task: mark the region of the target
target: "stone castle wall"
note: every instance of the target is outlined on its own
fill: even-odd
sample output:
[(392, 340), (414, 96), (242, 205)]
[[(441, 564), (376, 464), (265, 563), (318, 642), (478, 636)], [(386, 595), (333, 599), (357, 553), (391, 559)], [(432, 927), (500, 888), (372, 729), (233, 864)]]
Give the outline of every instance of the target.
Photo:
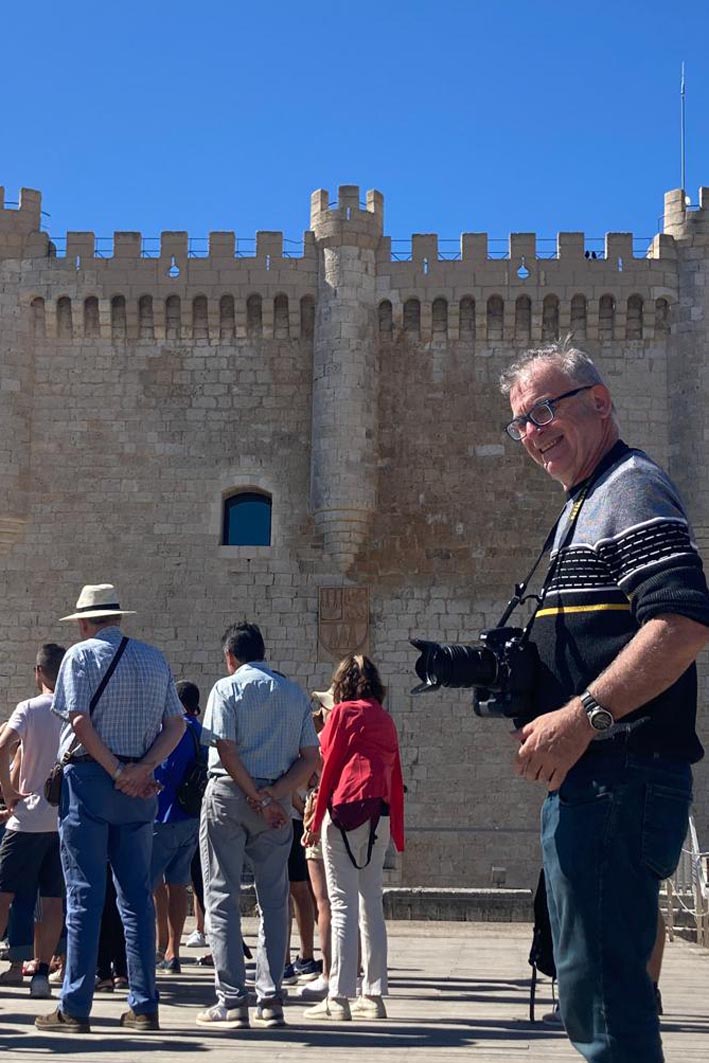
[[(247, 616), (262, 624), (272, 662), (310, 689), (327, 685), (337, 648), (367, 646), (389, 687), (388, 703), (399, 727), (407, 786), (408, 848), (396, 865), (398, 880), (409, 885), (488, 885), (492, 866), (506, 868), (509, 885), (532, 885), (539, 859), (535, 831), (541, 792), (513, 778), (507, 723), (476, 719), (464, 691), (412, 698), (413, 634), (467, 642), (498, 619), (516, 580), (526, 572), (563, 501), (562, 493), (500, 431), (509, 414), (496, 386), (499, 373), (525, 347), (570, 331), (597, 358), (611, 385), (627, 442), (647, 448), (681, 483), (702, 545), (709, 537), (709, 503), (702, 451), (706, 443), (705, 231), (709, 200), (693, 215), (669, 195), (665, 229), (643, 258), (634, 258), (632, 236), (609, 233), (601, 258), (586, 257), (584, 234), (560, 234), (555, 258), (537, 258), (534, 235), (512, 235), (506, 259), (489, 259), (485, 234), (465, 234), (457, 259), (441, 258), (435, 236), (414, 236), (409, 259), (396, 261), (383, 231), (383, 198), (345, 185), (332, 205), (326, 192), (314, 193), (301, 256), (287, 257), (280, 233), (258, 233), (254, 256), (238, 257), (233, 233), (211, 233), (208, 256), (191, 258), (186, 233), (163, 233), (157, 258), (143, 257), (140, 234), (114, 234), (112, 258), (97, 257), (93, 234), (69, 234), (62, 257), (42, 230), (39, 196), (24, 191), (20, 209), (0, 209), (0, 568), (5, 579), (0, 686), (6, 708), (30, 692), (32, 656), (38, 642), (75, 636), (54, 619), (68, 611), (85, 582), (116, 581), (125, 605), (138, 611), (125, 628), (162, 646), (179, 676), (195, 680), (206, 693), (221, 671), (219, 638), (227, 623)], [(221, 546), (222, 500), (241, 488), (264, 491), (274, 499), (271, 547)], [(369, 594), (369, 615), (331, 634), (323, 602), (342, 602), (341, 589)], [(705, 835), (709, 810), (700, 768), (698, 824)]]

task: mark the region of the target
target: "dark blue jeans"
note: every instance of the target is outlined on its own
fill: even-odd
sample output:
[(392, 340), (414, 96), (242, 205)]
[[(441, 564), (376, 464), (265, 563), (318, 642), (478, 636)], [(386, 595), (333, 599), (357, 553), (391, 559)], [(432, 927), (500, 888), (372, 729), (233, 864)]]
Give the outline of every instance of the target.
[(686, 834), (691, 797), (691, 771), (688, 764), (651, 757), (638, 757), (628, 753), (625, 738), (596, 744), (571, 771), (558, 791), (549, 794), (542, 809), (542, 845), (562, 1017), (570, 1040), (589, 1063), (662, 1063), (663, 1057), (654, 992), (646, 967), (656, 938), (659, 884), (675, 870)]
[(153, 823), (157, 809), (157, 799), (131, 798), (116, 790), (110, 777), (96, 762), (78, 762), (65, 768), (59, 811), (61, 853), (67, 892), (67, 951), (64, 982), (61, 993), (61, 1010), (76, 1018), (88, 1018), (92, 1004), (96, 971), (100, 927), (106, 887), (106, 863), (110, 861), (116, 886), (117, 900), (125, 934), (129, 987), (128, 1004), (136, 1014), (156, 1013), (158, 1005), (155, 972), (155, 915), (150, 874), (152, 850)]

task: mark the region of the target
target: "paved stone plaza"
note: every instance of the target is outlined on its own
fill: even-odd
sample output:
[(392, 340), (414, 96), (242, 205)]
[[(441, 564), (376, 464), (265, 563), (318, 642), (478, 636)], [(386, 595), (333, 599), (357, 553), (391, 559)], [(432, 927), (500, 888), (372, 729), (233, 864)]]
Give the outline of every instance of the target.
[[(150, 1053), (152, 1060), (227, 1062), (239, 1057), (245, 1060), (306, 1060), (310, 1063), (347, 1063), (368, 1058), (373, 1063), (418, 1059), (425, 1063), (448, 1063), (472, 1057), (477, 1063), (523, 1060), (534, 1063), (580, 1060), (562, 1034), (528, 1022), (529, 969), (527, 959), (531, 928), (522, 924), (390, 922), (391, 997), (388, 1002), (389, 1020), (381, 1023), (305, 1024), (302, 1005), (292, 1004), (286, 1010), (288, 1030), (215, 1033), (194, 1026), (197, 1008), (213, 1001), (211, 970), (196, 965), (197, 952), (186, 950), (182, 976), (161, 978), (161, 1034), (140, 1036), (121, 1029), (117, 1023), (125, 1002), (120, 995), (98, 997), (92, 1018), (93, 1034), (66, 1038), (37, 1033), (30, 1021), (36, 1012), (51, 1010), (51, 1002), (31, 1002), (26, 988), (5, 989), (0, 1009), (0, 1047), (7, 1059), (33, 1063), (47, 1058), (109, 1063), (132, 1053), (136, 1062)], [(709, 1053), (709, 951), (678, 941), (667, 946), (662, 988), (665, 1003), (664, 1038), (668, 1063), (705, 1063)], [(550, 1000), (550, 986), (544, 983), (539, 996), (541, 1014)], [(255, 923), (246, 921), (247, 941), (253, 944)]]

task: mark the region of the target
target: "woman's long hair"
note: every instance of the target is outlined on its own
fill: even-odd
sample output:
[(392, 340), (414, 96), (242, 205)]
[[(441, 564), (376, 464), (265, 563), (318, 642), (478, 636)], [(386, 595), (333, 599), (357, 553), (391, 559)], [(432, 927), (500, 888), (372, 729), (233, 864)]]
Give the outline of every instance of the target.
[(336, 668), (332, 679), (333, 695), (335, 704), (345, 701), (365, 699), (373, 699), (381, 703), (384, 699), (386, 691), (376, 667), (370, 659), (364, 655), (356, 654), (345, 657)]

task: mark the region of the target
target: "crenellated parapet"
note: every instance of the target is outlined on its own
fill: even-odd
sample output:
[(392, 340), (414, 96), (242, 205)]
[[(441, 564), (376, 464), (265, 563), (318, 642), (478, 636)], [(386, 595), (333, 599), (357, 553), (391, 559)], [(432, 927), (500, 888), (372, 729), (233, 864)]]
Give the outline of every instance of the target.
[(447, 241), (444, 249), (436, 234), (413, 234), (409, 248), (393, 251), (390, 239), (382, 239), (377, 253), (377, 291), (380, 302), (380, 328), (394, 336), (400, 331), (416, 334), (421, 339), (474, 339), (485, 346), (504, 342), (521, 345), (555, 339), (572, 331), (578, 340), (650, 339), (667, 331), (670, 307), (677, 301), (677, 250), (672, 235), (660, 234), (640, 248), (631, 233), (607, 233), (601, 245), (579, 233), (559, 233), (552, 248), (533, 233), (511, 233), (504, 249), (492, 249), (487, 233), (464, 233), (455, 252)]
[(709, 187), (700, 187), (699, 192), (698, 205), (693, 205), (688, 202), (685, 190), (676, 189), (664, 194), (664, 233), (678, 242), (685, 243), (689, 241), (695, 246), (709, 246)]
[(48, 255), (49, 241), (47, 234), (41, 231), (41, 193), (35, 190), (23, 188), (20, 192), (19, 204), (5, 203), (5, 189), (0, 186), (0, 259), (25, 259)]
[(331, 203), (328, 190), (320, 189), (311, 194), (311, 227), (320, 246), (354, 246), (376, 250), (382, 238), (384, 202), (382, 194), (375, 190), (367, 190), (365, 201), (361, 203), (359, 186), (353, 185), (339, 186), (337, 202)]

